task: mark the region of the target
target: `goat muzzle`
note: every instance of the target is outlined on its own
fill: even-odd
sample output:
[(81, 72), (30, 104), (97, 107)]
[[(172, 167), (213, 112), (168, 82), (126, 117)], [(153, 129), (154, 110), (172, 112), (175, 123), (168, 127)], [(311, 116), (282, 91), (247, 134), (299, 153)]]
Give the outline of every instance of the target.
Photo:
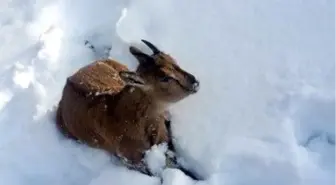
[(199, 91), (200, 85), (200, 84), (198, 80), (196, 80), (192, 85), (192, 92), (195, 93)]
[(199, 80), (195, 79), (197, 78), (191, 74), (184, 72), (186, 73), (187, 83), (188, 84), (189, 84), (187, 89), (192, 93), (194, 93), (198, 92), (200, 87), (200, 83)]

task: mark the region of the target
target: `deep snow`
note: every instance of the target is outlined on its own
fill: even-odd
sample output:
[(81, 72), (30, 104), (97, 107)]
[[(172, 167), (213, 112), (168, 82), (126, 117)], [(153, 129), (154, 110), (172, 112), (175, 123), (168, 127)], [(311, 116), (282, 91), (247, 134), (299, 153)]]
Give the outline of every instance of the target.
[[(60, 0), (56, 1), (42, 0), (2, 0), (0, 6), (0, 83), (0, 185), (33, 185), (56, 184), (69, 185), (142, 184), (147, 185), (160, 183), (160, 179), (145, 176), (117, 165), (102, 151), (86, 147), (63, 138), (57, 132), (53, 124), (54, 107), (58, 102), (66, 77), (82, 66), (97, 58), (83, 43), (86, 38), (99, 47), (112, 46), (111, 57), (119, 60), (133, 69), (138, 64), (127, 51), (129, 43), (138, 43), (143, 38), (151, 41), (167, 52), (172, 54), (182, 66), (197, 76), (202, 84), (200, 92), (172, 107), (173, 119), (173, 131), (178, 149), (188, 165), (207, 179), (196, 184), (255, 185), (330, 185), (335, 183), (335, 81), (334, 46), (335, 36), (334, 1), (328, 0), (313, 1), (267, 0), (250, 1), (234, 0), (187, 1), (169, 0), (154, 1), (150, 0), (96, 0)], [(194, 184), (191, 180), (179, 171), (168, 169), (163, 172), (164, 184)]]

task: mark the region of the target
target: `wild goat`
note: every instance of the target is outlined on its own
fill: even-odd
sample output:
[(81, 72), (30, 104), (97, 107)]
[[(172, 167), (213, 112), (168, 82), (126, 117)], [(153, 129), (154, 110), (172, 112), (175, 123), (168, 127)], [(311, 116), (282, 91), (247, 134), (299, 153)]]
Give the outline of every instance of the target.
[(56, 120), (58, 127), (63, 134), (69, 137), (85, 143), (92, 147), (100, 148), (127, 161), (126, 165), (144, 173), (149, 173), (147, 168), (143, 161), (145, 151), (149, 149), (154, 145), (166, 142), (171, 144), (171, 140), (169, 124), (170, 120), (166, 116), (167, 112), (166, 109), (167, 105), (181, 100), (198, 91), (199, 83), (193, 75), (180, 68), (173, 58), (160, 50), (150, 42), (142, 40), (154, 53), (151, 55), (147, 55), (134, 46), (130, 46), (129, 51), (139, 60), (139, 65), (136, 72), (129, 71), (128, 67), (110, 59), (99, 60), (83, 67), (67, 79), (58, 107)]

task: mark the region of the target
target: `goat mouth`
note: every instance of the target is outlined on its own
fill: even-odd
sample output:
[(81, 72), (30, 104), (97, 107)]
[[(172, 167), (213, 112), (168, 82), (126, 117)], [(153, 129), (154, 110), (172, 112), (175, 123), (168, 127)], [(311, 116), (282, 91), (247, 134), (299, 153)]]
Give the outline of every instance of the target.
[(199, 88), (199, 83), (195, 84), (192, 85), (187, 87), (188, 86), (185, 86), (178, 81), (177, 80), (178, 85), (185, 91), (191, 94), (194, 94), (198, 92)]
[(193, 87), (191, 88), (187, 88), (187, 91), (192, 94), (194, 94), (198, 92), (199, 88), (197, 87)]

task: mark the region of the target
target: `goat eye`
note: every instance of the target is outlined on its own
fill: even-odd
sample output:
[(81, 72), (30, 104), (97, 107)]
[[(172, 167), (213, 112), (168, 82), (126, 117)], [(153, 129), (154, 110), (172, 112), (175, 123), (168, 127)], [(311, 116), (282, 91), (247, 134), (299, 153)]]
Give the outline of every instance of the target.
[(168, 76), (164, 76), (166, 77), (163, 77), (159, 80), (162, 82), (168, 82), (171, 78)]

